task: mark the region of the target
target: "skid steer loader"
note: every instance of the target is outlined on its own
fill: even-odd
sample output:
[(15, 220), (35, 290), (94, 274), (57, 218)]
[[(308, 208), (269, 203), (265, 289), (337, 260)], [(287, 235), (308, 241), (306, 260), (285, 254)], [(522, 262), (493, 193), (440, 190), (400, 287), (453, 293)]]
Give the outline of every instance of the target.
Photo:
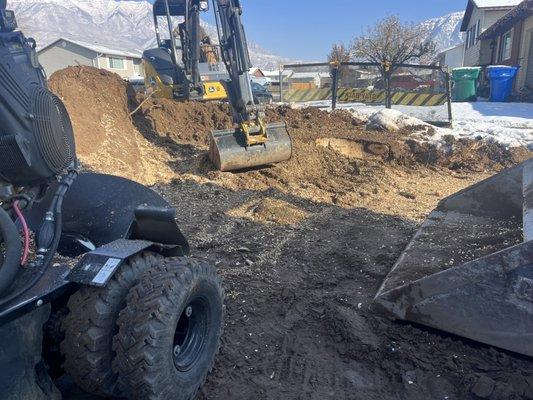
[[(250, 59), (246, 37), (241, 20), (242, 8), (239, 0), (212, 0), (220, 45), (208, 47), (215, 49), (222, 61), (213, 63), (200, 62), (203, 49), (200, 36), (200, 14), (209, 11), (209, 0), (156, 0), (153, 6), (158, 48), (146, 51), (144, 55), (146, 74), (146, 84), (153, 86), (153, 90), (165, 94), (164, 97), (188, 100), (208, 100), (218, 98), (217, 93), (228, 100), (232, 109), (235, 129), (212, 132), (209, 156), (214, 165), (223, 172), (239, 170), (279, 163), (290, 159), (292, 155), (292, 141), (284, 123), (266, 124), (265, 119), (265, 110), (253, 93), (249, 71), (252, 66)], [(170, 39), (163, 41), (159, 28), (158, 19), (162, 16), (166, 17)], [(184, 22), (179, 27), (180, 44), (178, 44), (173, 23), (173, 17), (183, 18)]]
[(223, 291), (214, 267), (189, 257), (189, 245), (175, 222), (175, 212), (165, 200), (149, 189), (126, 179), (93, 173), (79, 173), (72, 126), (63, 102), (49, 91), (36, 52), (36, 42), (17, 30), (15, 14), (6, 9), (6, 0), (0, 0), (0, 399), (5, 400), (45, 400), (62, 398), (58, 388), (76, 385), (85, 391), (100, 396), (114, 396), (131, 399), (193, 399), (206, 379), (218, 350), (223, 322)]
[(420, 228), (385, 280), (375, 299), (376, 305), (392, 317), (424, 325), (497, 347), (533, 357), (533, 158), (523, 164), (499, 174), (462, 191), (442, 201)]

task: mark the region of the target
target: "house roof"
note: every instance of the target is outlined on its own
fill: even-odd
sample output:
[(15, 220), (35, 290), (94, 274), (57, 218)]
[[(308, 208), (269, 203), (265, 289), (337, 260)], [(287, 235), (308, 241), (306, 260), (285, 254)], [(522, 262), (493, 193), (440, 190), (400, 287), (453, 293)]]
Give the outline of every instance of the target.
[(71, 43), (98, 53), (117, 56), (133, 58), (142, 58), (142, 54), (128, 51), (126, 51), (109, 47), (96, 43), (91, 43), (82, 41), (63, 38), (60, 38), (39, 50), (39, 54), (40, 53), (57, 44), (63, 41)]
[(464, 47), (464, 43), (460, 43), (462, 44), (455, 45), (444, 49), (439, 52), (438, 55), (442, 55), (451, 51), (459, 48), (463, 48)]
[[(272, 77), (276, 78), (279, 77), (280, 71), (278, 70), (262, 70), (262, 71), (266, 78), (267, 77)], [(293, 73), (293, 71), (291, 70), (283, 70), (281, 74), (285, 77), (291, 76)]]
[(506, 32), (512, 28), (516, 23), (527, 18), (533, 14), (533, 0), (524, 0), (518, 6), (514, 7), (511, 11), (501, 18), (484, 32), (480, 35), (480, 39), (491, 39), (501, 34)]
[(292, 74), (291, 79), (314, 79), (320, 76), (318, 72), (294, 72), (296, 73)]
[(468, 2), (464, 18), (463, 19), (461, 27), (461, 32), (466, 32), (473, 12), (474, 8), (483, 9), (510, 9), (518, 5), (522, 0), (468, 0)]
[(252, 67), (251, 69), (250, 67), (249, 74), (254, 74), (258, 72), (260, 73), (263, 78), (265, 76), (261, 68), (257, 67)]

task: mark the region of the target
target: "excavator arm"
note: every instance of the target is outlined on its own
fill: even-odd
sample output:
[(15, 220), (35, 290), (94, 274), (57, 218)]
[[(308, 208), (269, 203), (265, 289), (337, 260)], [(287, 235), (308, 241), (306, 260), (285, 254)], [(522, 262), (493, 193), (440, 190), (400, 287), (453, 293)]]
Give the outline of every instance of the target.
[(238, 124), (246, 136), (246, 141), (248, 146), (265, 143), (268, 138), (265, 125), (262, 121), (264, 117), (264, 109), (254, 101), (249, 71), (252, 66), (248, 50), (246, 35), (241, 20), (242, 8), (239, 0), (213, 0), (223, 60), (229, 73), (230, 79), (226, 84), (226, 89), (233, 112), (234, 122)]
[(292, 143), (285, 124), (265, 124), (265, 108), (254, 100), (249, 70), (252, 66), (245, 31), (241, 20), (242, 8), (239, 0), (212, 0), (215, 14), (222, 58), (226, 66), (230, 79), (224, 83), (233, 114), (233, 120), (236, 126), (236, 130), (213, 132), (210, 154), (210, 158), (221, 171), (229, 171), (254, 167), (281, 162), (290, 159), (292, 154)]

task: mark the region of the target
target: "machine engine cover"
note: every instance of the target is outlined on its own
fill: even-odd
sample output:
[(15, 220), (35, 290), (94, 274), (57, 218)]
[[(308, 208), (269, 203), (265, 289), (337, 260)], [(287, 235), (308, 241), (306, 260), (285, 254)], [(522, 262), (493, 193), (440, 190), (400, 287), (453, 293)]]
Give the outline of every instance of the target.
[(33, 42), (27, 40), (20, 31), (0, 33), (0, 179), (15, 185), (29, 185), (43, 183), (62, 173), (75, 159), (75, 147), (73, 131), (69, 116), (61, 100), (47, 89), (45, 77), (39, 64)]

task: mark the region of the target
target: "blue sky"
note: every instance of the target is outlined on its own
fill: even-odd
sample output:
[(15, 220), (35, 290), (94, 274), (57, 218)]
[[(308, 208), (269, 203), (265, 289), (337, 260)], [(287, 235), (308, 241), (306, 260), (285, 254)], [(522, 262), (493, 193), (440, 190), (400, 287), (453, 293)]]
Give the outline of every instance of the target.
[(305, 0), (241, 0), (244, 8), (243, 18), (248, 37), (265, 48), (279, 55), (294, 59), (309, 60), (323, 60), (333, 43), (339, 41), (350, 42), (353, 37), (359, 34), (367, 27), (383, 17), (394, 14), (399, 15), (403, 20), (411, 22), (420, 22), (430, 18), (442, 16), (448, 13), (465, 9), (468, 0)]

